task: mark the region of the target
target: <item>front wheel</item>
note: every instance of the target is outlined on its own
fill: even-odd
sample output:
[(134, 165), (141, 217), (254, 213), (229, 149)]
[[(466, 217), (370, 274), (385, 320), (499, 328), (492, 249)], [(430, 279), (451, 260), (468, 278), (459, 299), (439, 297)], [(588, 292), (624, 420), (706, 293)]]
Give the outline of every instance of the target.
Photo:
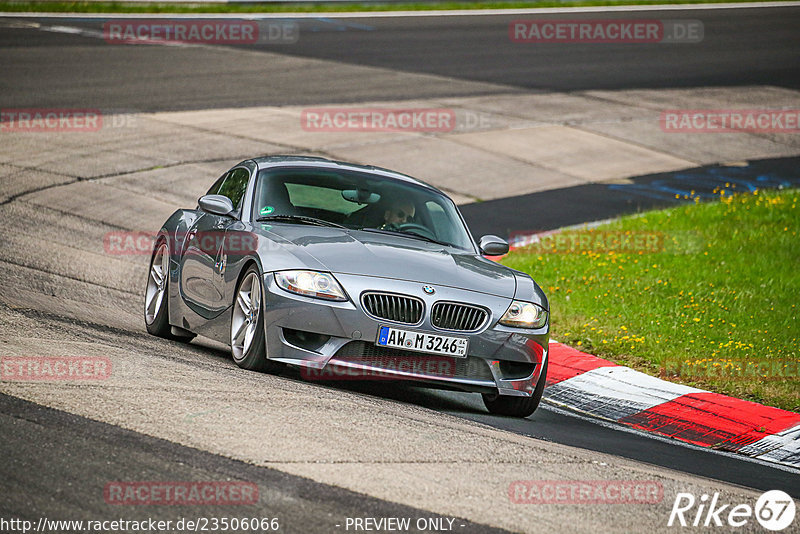
[(157, 245), (151, 259), (145, 294), (144, 319), (147, 331), (152, 335), (183, 342), (187, 342), (194, 338), (194, 334), (180, 335), (174, 334), (169, 323), (168, 300), (169, 266), (170, 253), (167, 243), (163, 241)]
[(257, 267), (251, 266), (242, 277), (236, 289), (231, 320), (230, 339), (231, 350), (234, 361), (239, 367), (250, 370), (277, 373), (282, 369), (283, 365), (267, 359), (264, 326), (262, 288), (262, 282)]
[(546, 377), (549, 359), (545, 363), (541, 374), (533, 393), (530, 397), (504, 396), (496, 394), (482, 394), (484, 404), (491, 414), (525, 418), (534, 413), (540, 402), (546, 382)]

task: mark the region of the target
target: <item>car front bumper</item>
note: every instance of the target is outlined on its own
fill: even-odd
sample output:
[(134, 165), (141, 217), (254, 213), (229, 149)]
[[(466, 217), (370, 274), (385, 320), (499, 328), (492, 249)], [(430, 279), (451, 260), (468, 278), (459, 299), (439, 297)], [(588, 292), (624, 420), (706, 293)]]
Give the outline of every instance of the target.
[[(264, 320), (268, 358), (300, 367), (305, 377), (329, 380), (368, 380), (372, 379), (405, 380), (423, 383), (430, 386), (504, 395), (528, 396), (532, 394), (548, 356), (549, 324), (542, 329), (534, 330), (507, 327), (497, 323), (512, 301), (508, 298), (437, 285), (433, 296), (422, 292), (422, 283), (343, 274), (334, 275), (350, 298), (345, 302), (334, 302), (290, 293), (276, 285), (273, 272), (264, 275), (265, 300)], [(466, 338), (470, 341), (467, 358), (459, 358), (381, 347), (375, 344), (380, 326), (427, 332), (445, 336)], [(415, 325), (402, 324), (371, 317), (363, 308), (360, 296), (366, 291), (379, 291), (411, 296), (423, 300), (425, 305), (422, 321)], [(464, 332), (438, 329), (431, 322), (430, 311), (436, 301), (458, 302), (481, 306), (489, 311), (489, 318), (477, 332)]]

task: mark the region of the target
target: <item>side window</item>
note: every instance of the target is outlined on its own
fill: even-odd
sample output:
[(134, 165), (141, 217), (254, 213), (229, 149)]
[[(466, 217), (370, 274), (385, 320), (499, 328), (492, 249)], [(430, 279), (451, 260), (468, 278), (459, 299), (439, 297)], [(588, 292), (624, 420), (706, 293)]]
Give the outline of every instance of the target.
[(250, 176), (248, 170), (241, 168), (237, 168), (230, 172), (216, 194), (224, 195), (229, 198), (237, 209), (246, 191)]
[(208, 191), (205, 195), (219, 194), (219, 191), (225, 179), (229, 173), (225, 173), (216, 181)]

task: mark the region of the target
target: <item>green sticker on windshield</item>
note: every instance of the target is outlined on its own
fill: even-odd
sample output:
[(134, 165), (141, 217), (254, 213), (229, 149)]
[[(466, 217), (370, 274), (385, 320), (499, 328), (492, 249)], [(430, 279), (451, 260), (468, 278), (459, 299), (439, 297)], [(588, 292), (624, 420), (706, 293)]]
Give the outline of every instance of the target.
[(260, 209), (260, 215), (268, 215), (274, 212), (274, 207), (270, 206), (265, 206)]

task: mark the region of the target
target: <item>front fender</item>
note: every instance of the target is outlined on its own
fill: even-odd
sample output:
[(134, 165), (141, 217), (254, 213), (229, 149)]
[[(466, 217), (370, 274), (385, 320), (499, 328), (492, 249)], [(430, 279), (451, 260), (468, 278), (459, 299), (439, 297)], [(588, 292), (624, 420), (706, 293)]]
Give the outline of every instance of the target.
[(189, 230), (201, 215), (195, 210), (178, 209), (170, 216), (158, 232), (156, 244), (165, 239), (169, 245), (170, 255), (168, 294), (168, 301), (169, 321), (171, 325), (187, 328), (184, 318), (184, 304), (180, 295), (180, 262)]
[(521, 272), (515, 271), (516, 281), (516, 288), (515, 299), (527, 302), (531, 302), (539, 305), (549, 312), (549, 302), (546, 295), (536, 282), (528, 275)]

